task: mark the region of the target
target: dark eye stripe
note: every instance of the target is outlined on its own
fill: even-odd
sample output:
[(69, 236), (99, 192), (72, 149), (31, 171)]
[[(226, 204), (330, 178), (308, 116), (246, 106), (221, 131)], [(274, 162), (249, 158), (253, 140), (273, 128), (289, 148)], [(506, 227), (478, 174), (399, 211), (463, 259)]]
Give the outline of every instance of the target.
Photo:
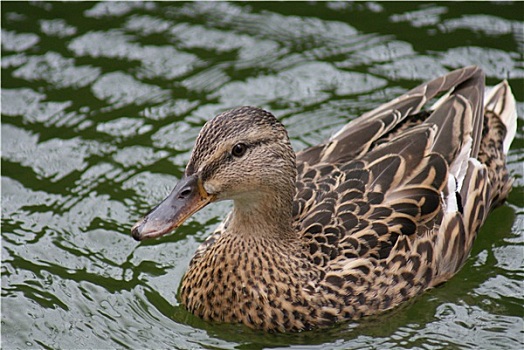
[[(216, 172), (220, 167), (225, 166), (236, 158), (231, 151), (221, 154), (223, 156), (206, 165), (201, 174), (202, 180), (206, 180)], [(259, 146), (265, 144), (270, 143), (270, 139), (261, 139), (251, 143), (243, 143), (247, 149)]]

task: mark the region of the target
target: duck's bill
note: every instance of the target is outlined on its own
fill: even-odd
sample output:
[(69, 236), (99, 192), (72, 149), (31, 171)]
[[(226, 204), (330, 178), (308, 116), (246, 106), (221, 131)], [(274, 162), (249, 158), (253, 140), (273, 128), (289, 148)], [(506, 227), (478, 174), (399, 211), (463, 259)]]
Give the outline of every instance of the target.
[(193, 175), (183, 177), (166, 199), (153, 209), (141, 220), (134, 225), (132, 229), (132, 235), (136, 241), (159, 237), (172, 231), (178, 227), (189, 217), (212, 201), (213, 197), (207, 194), (197, 176)]

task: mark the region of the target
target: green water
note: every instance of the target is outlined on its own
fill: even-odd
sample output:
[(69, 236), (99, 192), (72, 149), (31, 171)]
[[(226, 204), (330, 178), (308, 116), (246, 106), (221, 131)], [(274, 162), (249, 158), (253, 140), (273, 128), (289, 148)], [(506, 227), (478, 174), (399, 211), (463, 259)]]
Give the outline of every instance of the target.
[[(248, 349), (284, 347), (299, 349), (519, 349), (524, 347), (524, 182), (523, 178), (524, 142), (524, 3), (363, 3), (113, 3), (1, 2), (2, 86), (1, 100), (2, 118), (2, 270), (2, 348), (105, 348)], [(346, 323), (326, 330), (292, 334), (266, 334), (235, 325), (212, 325), (190, 315), (179, 304), (176, 291), (194, 251), (227, 212), (230, 205), (222, 203), (204, 209), (174, 234), (152, 242), (137, 243), (130, 237), (130, 225), (166, 195), (182, 173), (197, 132), (206, 120), (224, 109), (250, 103), (273, 111), (287, 126), (296, 150), (326, 138), (350, 119), (439, 74), (471, 63), (484, 67), (489, 85), (508, 78), (518, 102), (519, 121), (517, 134), (509, 155), (509, 166), (517, 181), (506, 205), (493, 212), (482, 230), (465, 267), (451, 281), (390, 313), (356, 323)]]

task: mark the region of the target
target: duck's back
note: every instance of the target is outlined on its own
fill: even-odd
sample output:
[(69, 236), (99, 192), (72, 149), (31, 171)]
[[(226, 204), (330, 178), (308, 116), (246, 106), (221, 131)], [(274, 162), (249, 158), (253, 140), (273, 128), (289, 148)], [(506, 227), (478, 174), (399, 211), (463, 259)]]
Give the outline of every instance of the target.
[[(297, 155), (298, 168), (297, 189), (294, 206), (295, 225), (309, 251), (311, 261), (325, 270), (326, 274), (320, 284), (333, 295), (333, 302), (345, 297), (346, 307), (341, 302), (339, 313), (362, 315), (386, 309), (448, 279), (456, 273), (467, 257), (479, 229), (491, 209), (504, 201), (512, 184), (505, 166), (505, 157), (514, 134), (516, 119), (515, 102), (506, 82), (499, 84), (484, 103), (484, 75), (478, 67), (469, 67), (454, 72), (423, 85), (351, 122), (324, 144), (307, 149)], [(450, 89), (454, 90), (438, 101), (433, 109), (425, 112), (422, 107), (437, 94)]]

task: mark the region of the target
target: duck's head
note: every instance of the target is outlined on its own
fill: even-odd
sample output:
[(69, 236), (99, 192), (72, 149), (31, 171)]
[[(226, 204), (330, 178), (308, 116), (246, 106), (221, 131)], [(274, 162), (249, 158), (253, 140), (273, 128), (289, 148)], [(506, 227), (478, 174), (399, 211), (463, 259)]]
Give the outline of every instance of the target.
[(257, 211), (267, 213), (281, 206), (286, 210), (291, 209), (296, 173), (295, 154), (292, 149), (285, 128), (271, 113), (255, 107), (241, 107), (220, 114), (205, 124), (198, 137), (184, 175), (169, 196), (132, 227), (132, 235), (137, 240), (159, 237), (175, 229), (194, 213), (213, 201), (230, 199), (235, 201), (235, 210), (247, 214), (258, 215)]

